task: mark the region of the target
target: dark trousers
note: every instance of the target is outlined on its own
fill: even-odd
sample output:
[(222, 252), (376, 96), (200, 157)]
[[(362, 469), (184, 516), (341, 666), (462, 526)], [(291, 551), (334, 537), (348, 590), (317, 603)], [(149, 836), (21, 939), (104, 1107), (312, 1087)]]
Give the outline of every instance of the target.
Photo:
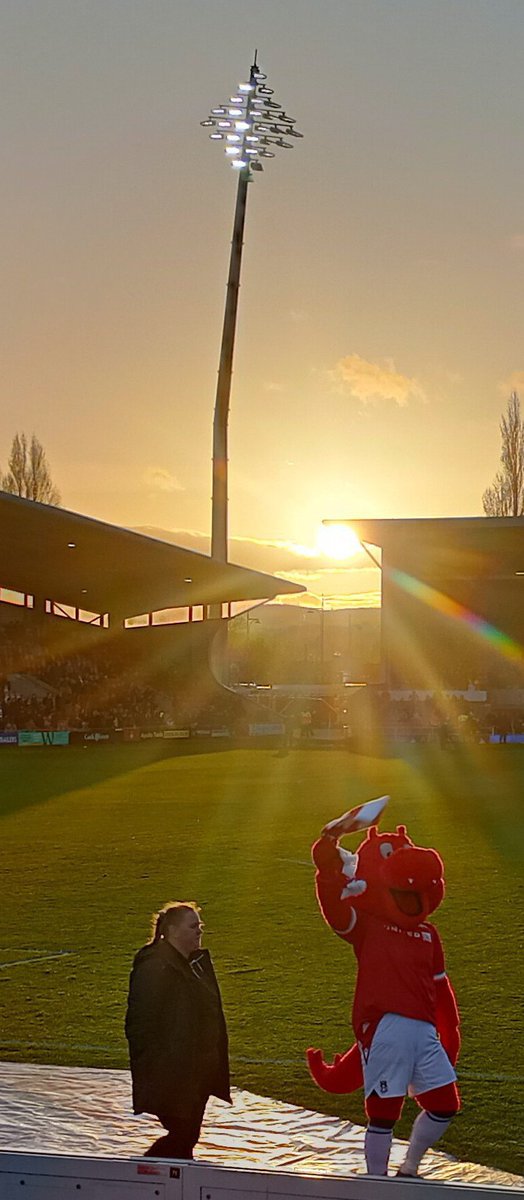
[(207, 1101), (207, 1096), (191, 1107), (183, 1117), (174, 1116), (166, 1113), (158, 1114), (158, 1118), (168, 1133), (157, 1139), (145, 1153), (145, 1156), (189, 1159), (193, 1159), (193, 1150), (199, 1138), (204, 1113)]

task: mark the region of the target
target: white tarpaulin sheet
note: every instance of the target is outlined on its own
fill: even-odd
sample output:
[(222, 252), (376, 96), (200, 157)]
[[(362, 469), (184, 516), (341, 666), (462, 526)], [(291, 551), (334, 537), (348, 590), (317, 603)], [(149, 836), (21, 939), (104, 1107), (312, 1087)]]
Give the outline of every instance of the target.
[[(141, 1155), (163, 1131), (156, 1119), (133, 1116), (130, 1110), (130, 1078), (127, 1071), (0, 1062), (0, 1150), (125, 1158)], [(233, 1106), (212, 1099), (208, 1105), (201, 1138), (194, 1157), (222, 1166), (314, 1174), (322, 1176), (341, 1176), (364, 1171), (363, 1148), (364, 1128), (325, 1115), (233, 1088)], [(444, 1154), (429, 1152), (423, 1162), (423, 1175), (440, 1181), (502, 1185), (524, 1190), (524, 1178), (469, 1163), (459, 1163)], [(404, 1157), (405, 1143), (395, 1141), (390, 1162), (393, 1171)]]

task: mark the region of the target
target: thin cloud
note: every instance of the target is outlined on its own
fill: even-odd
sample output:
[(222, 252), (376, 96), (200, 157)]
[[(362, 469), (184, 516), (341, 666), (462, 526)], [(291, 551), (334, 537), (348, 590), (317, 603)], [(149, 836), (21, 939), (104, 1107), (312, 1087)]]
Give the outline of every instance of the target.
[[(232, 562), (263, 572), (298, 580), (300, 576), (307, 574), (310, 579), (323, 573), (331, 575), (348, 570), (359, 570), (363, 567), (369, 567), (369, 562), (364, 553), (352, 559), (347, 568), (342, 567), (339, 563), (333, 563), (320, 553), (317, 547), (304, 545), (287, 540), (240, 537), (230, 537), (229, 542), (229, 557)], [(178, 529), (172, 531), (150, 526), (137, 528), (138, 532), (205, 554), (210, 553), (210, 540), (208, 535), (199, 531)]]
[[(381, 593), (379, 589), (368, 590), (369, 591), (343, 593), (339, 594), (330, 594), (324, 601), (324, 606), (329, 612), (335, 609), (360, 608), (381, 608)], [(319, 602), (318, 597), (315, 607), (322, 607), (322, 597)], [(302, 603), (302, 594), (299, 599)]]
[(270, 546), (290, 553), (296, 556), (310, 558), (318, 558), (318, 550), (314, 547), (298, 544), (291, 541), (279, 540), (243, 539), (236, 538), (232, 540), (239, 542), (248, 541), (261, 546)]
[(321, 580), (324, 577), (347, 576), (363, 570), (379, 570), (379, 568), (374, 568), (368, 559), (363, 556), (361, 560), (355, 565), (343, 567), (330, 566), (325, 566), (309, 569), (305, 568), (293, 569), (288, 569), (286, 573), (289, 578), (299, 581), (305, 581), (315, 579)]
[(510, 248), (519, 252), (524, 251), (524, 233), (515, 233), (509, 240), (509, 244)]
[(396, 371), (393, 360), (386, 360), (385, 366), (365, 360), (359, 354), (353, 354), (340, 359), (330, 374), (332, 379), (341, 387), (349, 392), (366, 405), (381, 400), (392, 401), (400, 407), (406, 406), (411, 398), (422, 400), (426, 399), (424, 392), (417, 380), (406, 376)]
[(177, 492), (185, 490), (176, 477), (166, 469), (159, 467), (151, 467), (145, 473), (143, 477), (143, 482), (150, 490), (165, 492)]
[[(350, 608), (354, 609), (381, 608), (381, 595), (379, 589), (362, 592), (350, 592), (346, 594), (330, 595), (324, 598), (324, 607), (326, 611), (332, 611), (336, 609), (345, 609)], [(303, 608), (307, 611), (315, 610), (320, 612), (322, 605), (322, 597), (314, 592), (305, 592), (299, 595), (287, 596), (280, 596), (278, 600), (269, 602), (270, 604), (287, 605)]]

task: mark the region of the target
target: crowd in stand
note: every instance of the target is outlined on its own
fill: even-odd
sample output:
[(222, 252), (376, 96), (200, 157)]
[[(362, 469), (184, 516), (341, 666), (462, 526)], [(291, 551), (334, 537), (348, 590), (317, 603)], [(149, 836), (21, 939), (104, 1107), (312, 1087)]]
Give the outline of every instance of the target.
[(358, 691), (350, 698), (339, 695), (305, 702), (278, 699), (274, 708), (275, 717), (280, 718), (302, 741), (309, 730), (304, 728), (306, 716), (315, 729), (330, 727), (345, 729), (347, 738), (357, 743), (362, 740), (368, 743), (388, 741), (395, 742), (432, 743), (447, 747), (457, 743), (487, 743), (493, 738), (505, 741), (517, 735), (524, 735), (524, 707), (504, 707), (491, 701), (488, 692), (482, 692), (471, 682), (460, 692), (443, 691), (393, 690), (370, 687)]
[(247, 734), (249, 721), (281, 721), (290, 738), (307, 740), (316, 728), (328, 727), (346, 731), (348, 737), (358, 735), (359, 728), (394, 741), (435, 742), (445, 747), (457, 741), (486, 742), (495, 734), (503, 741), (512, 735), (524, 733), (524, 708), (493, 706), (487, 693), (484, 699), (472, 683), (463, 694), (411, 691), (397, 692), (376, 688), (363, 689), (349, 705), (345, 696), (320, 700), (280, 699), (248, 715), (240, 698), (215, 684), (210, 673), (194, 671), (190, 664), (150, 654), (151, 642), (142, 641), (143, 653), (137, 653), (136, 635), (123, 632), (113, 636), (96, 629), (81, 632), (61, 622), (26, 616), (23, 620), (0, 623), (0, 731), (41, 730), (99, 731), (172, 728), (213, 732), (225, 729), (234, 734)]
[[(413, 690), (400, 696), (388, 691), (378, 691), (376, 699), (379, 724), (392, 740), (405, 740), (415, 742), (435, 742), (445, 747), (458, 742), (480, 743), (487, 742), (494, 736), (505, 742), (510, 735), (524, 734), (524, 709), (517, 707), (503, 708), (490, 702), (489, 693), (479, 693), (472, 683), (461, 692), (433, 692), (423, 693)], [(476, 692), (475, 698), (470, 694)]]
[(196, 728), (203, 724), (213, 730), (234, 717), (232, 700), (196, 691), (177, 675), (176, 669), (156, 676), (133, 652), (132, 634), (125, 633), (113, 639), (93, 631), (93, 644), (72, 651), (67, 636), (61, 644), (54, 627), (50, 638), (51, 628), (22, 621), (0, 625), (0, 729), (9, 732), (24, 730), (112, 730), (136, 728)]

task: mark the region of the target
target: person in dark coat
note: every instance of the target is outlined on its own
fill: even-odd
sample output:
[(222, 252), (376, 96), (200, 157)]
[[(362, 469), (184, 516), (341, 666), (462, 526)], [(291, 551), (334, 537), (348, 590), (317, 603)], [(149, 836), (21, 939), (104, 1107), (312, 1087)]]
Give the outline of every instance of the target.
[(168, 1132), (145, 1151), (148, 1156), (190, 1159), (199, 1136), (207, 1100), (211, 1094), (231, 1103), (229, 1076), (227, 1031), (219, 989), (209, 951), (201, 948), (202, 927), (199, 908), (191, 902), (166, 905), (156, 917), (152, 940), (137, 952), (131, 973), (125, 1027), (129, 1048), (133, 1093), (133, 1112), (154, 1114)]

